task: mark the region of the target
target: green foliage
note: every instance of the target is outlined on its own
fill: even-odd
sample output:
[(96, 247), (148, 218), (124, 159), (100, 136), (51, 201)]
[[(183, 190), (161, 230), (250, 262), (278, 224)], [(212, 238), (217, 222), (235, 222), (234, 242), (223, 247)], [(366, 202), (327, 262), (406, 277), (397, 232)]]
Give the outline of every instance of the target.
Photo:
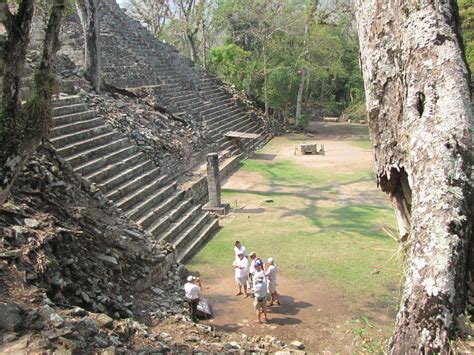
[(247, 89), (245, 84), (248, 79), (248, 72), (250, 52), (244, 50), (235, 44), (222, 45), (224, 46), (215, 47), (210, 50), (207, 58), (208, 62), (208, 68), (219, 76), (224, 81), (235, 85), (238, 89), (243, 90)]
[[(351, 102), (361, 100), (363, 96), (363, 83), (358, 64), (358, 41), (350, 18), (342, 14), (330, 23), (317, 22), (317, 17), (311, 24), (307, 37), (305, 37), (305, 22), (310, 10), (309, 3), (301, 0), (285, 1), (255, 1), (219, 0), (212, 15), (216, 32), (220, 33), (226, 44), (209, 50), (209, 70), (224, 80), (247, 92), (263, 102), (265, 101), (265, 75), (267, 84), (268, 102), (269, 106), (285, 113), (286, 116), (294, 116), (299, 86), (302, 79), (302, 70), (307, 74), (304, 89), (303, 111), (309, 119), (309, 111), (314, 115), (339, 115)], [(305, 118), (298, 126), (302, 129), (306, 122)]]
[(60, 90), (59, 83), (55, 75), (49, 70), (38, 70), (34, 77), (36, 87), (36, 91), (38, 95), (50, 98), (54, 95), (58, 95)]
[(21, 116), (23, 120), (25, 129), (25, 133), (27, 137), (33, 137), (38, 136), (38, 133), (40, 133), (40, 137), (46, 138), (49, 131), (51, 121), (52, 113), (51, 107), (49, 101), (40, 95), (36, 94), (25, 103), (22, 108)]
[(458, 0), (458, 4), (460, 11), (461, 24), (466, 54), (466, 58), (469, 66), (471, 69), (471, 73), (474, 68), (474, 6), (472, 0)]
[(306, 113), (302, 113), (300, 118), (295, 124), (295, 129), (300, 130), (305, 130), (309, 123), (308, 115)]
[(346, 119), (357, 122), (363, 120), (367, 120), (367, 116), (366, 107), (365, 101), (361, 100), (362, 101), (355, 102), (351, 104), (344, 110), (343, 115)]

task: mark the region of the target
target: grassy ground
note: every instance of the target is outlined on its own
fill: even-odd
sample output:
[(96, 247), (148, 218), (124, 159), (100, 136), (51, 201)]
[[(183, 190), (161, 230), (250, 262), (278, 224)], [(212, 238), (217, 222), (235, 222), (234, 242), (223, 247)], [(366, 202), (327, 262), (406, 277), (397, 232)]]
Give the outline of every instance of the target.
[[(263, 258), (274, 257), (282, 273), (286, 276), (314, 282), (321, 280), (339, 290), (353, 300), (354, 308), (363, 309), (373, 307), (396, 308), (401, 271), (397, 256), (397, 243), (387, 230), (394, 230), (396, 223), (393, 211), (382, 193), (382, 200), (366, 198), (366, 189), (374, 190), (373, 171), (369, 168), (354, 168), (350, 173), (340, 172), (333, 168), (309, 167), (290, 160), (278, 158), (270, 161), (249, 159), (243, 163), (239, 174), (249, 174), (261, 178), (249, 189), (224, 188), (222, 200), (230, 203), (235, 212), (229, 218), (222, 220), (223, 227), (217, 234), (198, 254), (188, 267), (199, 272), (208, 280), (219, 276), (219, 270), (231, 268), (234, 240), (240, 240), (249, 250), (254, 250)], [(261, 153), (273, 153), (290, 143), (284, 139), (271, 141)], [(346, 143), (366, 149), (366, 140), (357, 139)]]

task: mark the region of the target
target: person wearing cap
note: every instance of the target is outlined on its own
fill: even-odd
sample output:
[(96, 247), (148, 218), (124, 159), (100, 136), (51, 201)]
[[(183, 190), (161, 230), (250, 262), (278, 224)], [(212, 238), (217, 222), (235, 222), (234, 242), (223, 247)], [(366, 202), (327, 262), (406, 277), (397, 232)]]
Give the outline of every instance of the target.
[(254, 303), (254, 307), (256, 311), (257, 317), (257, 322), (261, 324), (262, 323), (261, 318), (262, 314), (264, 315), (264, 319), (267, 323), (268, 320), (267, 315), (267, 285), (265, 281), (265, 276), (256, 276), (254, 280), (254, 284), (253, 289), (255, 297)]
[(266, 278), (265, 273), (263, 269), (264, 264), (260, 258), (256, 258), (254, 265), (255, 269), (255, 272), (253, 276), (255, 278), (260, 276), (261, 277)]
[(269, 291), (271, 297), (269, 306), (272, 306), (275, 302), (279, 305), (281, 304), (279, 300), (278, 295), (276, 288), (276, 282), (277, 268), (274, 262), (273, 258), (268, 258), (267, 262), (267, 266), (265, 272), (265, 276), (267, 277), (268, 285), (268, 293)]
[(199, 278), (191, 275), (187, 277), (187, 283), (184, 284), (185, 296), (189, 301), (191, 306), (191, 317), (193, 322), (197, 321), (196, 315), (201, 289), (201, 283)]
[(248, 296), (247, 289), (248, 267), (248, 260), (240, 250), (237, 254), (237, 258), (234, 262), (233, 265), (235, 269), (235, 279), (237, 283), (239, 290), (236, 294), (237, 296), (242, 294), (242, 287), (243, 287), (246, 299)]
[(237, 260), (239, 251), (240, 252), (242, 252), (246, 259), (248, 256), (247, 251), (245, 247), (239, 242), (241, 241), (236, 241), (234, 245), (234, 249), (235, 255), (236, 260)]

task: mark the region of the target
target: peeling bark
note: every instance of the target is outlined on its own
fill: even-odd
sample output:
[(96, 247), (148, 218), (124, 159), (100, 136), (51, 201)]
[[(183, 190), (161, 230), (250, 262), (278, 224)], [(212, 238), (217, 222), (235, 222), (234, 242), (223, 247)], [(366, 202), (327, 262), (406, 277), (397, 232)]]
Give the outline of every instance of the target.
[(466, 295), (466, 257), (471, 236), (469, 188), (471, 136), (469, 126), (471, 112), (467, 71), (462, 49), (455, 1), (427, 0), (420, 1), (410, 0), (356, 0), (355, 5), (361, 52), (361, 59), (365, 85), (369, 126), (373, 147), (376, 172), (379, 186), (391, 196), (397, 214), (402, 240), (408, 239), (410, 247), (407, 278), (396, 323), (396, 329), (390, 343), (391, 354), (449, 352), (449, 338), (454, 335), (455, 317), (463, 311)]
[(84, 52), (84, 57), (86, 65), (86, 69), (85, 73), (93, 88), (98, 93), (100, 93), (101, 87), (101, 57), (100, 34), (99, 8), (100, 4), (100, 0), (77, 0), (76, 5), (83, 30), (84, 40), (85, 45)]

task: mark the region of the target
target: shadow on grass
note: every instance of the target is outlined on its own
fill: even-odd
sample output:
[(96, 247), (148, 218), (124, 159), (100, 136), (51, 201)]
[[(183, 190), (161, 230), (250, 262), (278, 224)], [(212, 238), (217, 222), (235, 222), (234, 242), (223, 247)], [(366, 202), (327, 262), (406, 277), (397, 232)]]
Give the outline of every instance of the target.
[[(327, 207), (324, 208), (315, 206), (318, 201), (334, 201), (322, 192), (327, 193), (328, 186), (310, 190), (314, 193), (311, 196), (303, 192), (264, 191), (237, 189), (224, 189), (223, 191), (230, 193), (248, 194), (266, 197), (273, 197), (277, 203), (279, 198), (290, 197), (299, 197), (304, 199), (308, 202), (304, 208), (296, 208), (293, 206), (273, 207), (277, 210), (281, 211), (282, 218), (294, 216), (303, 216), (309, 220), (311, 224), (324, 231), (325, 230), (335, 232), (354, 232), (377, 239), (387, 237), (385, 233), (381, 231), (380, 226), (373, 222), (381, 216), (381, 211), (389, 213), (393, 210), (390, 207), (365, 205), (361, 203), (355, 204), (351, 203), (347, 206), (333, 208)], [(255, 213), (262, 213), (266, 210), (264, 208), (233, 210), (237, 213)], [(356, 181), (364, 181), (363, 178)], [(354, 183), (348, 182), (342, 185)]]
[(265, 209), (263, 208), (243, 208), (241, 209), (233, 209), (230, 211), (234, 213), (251, 214), (260, 214), (265, 212)]
[(296, 315), (303, 309), (314, 306), (312, 304), (304, 301), (298, 300), (291, 296), (280, 295), (279, 298), (282, 305), (274, 305), (267, 308), (272, 311), (270, 312), (275, 314), (292, 315)]
[(270, 161), (274, 160), (276, 156), (276, 154), (257, 153), (253, 153), (252, 155), (251, 153), (251, 159), (259, 160), (263, 160)]

